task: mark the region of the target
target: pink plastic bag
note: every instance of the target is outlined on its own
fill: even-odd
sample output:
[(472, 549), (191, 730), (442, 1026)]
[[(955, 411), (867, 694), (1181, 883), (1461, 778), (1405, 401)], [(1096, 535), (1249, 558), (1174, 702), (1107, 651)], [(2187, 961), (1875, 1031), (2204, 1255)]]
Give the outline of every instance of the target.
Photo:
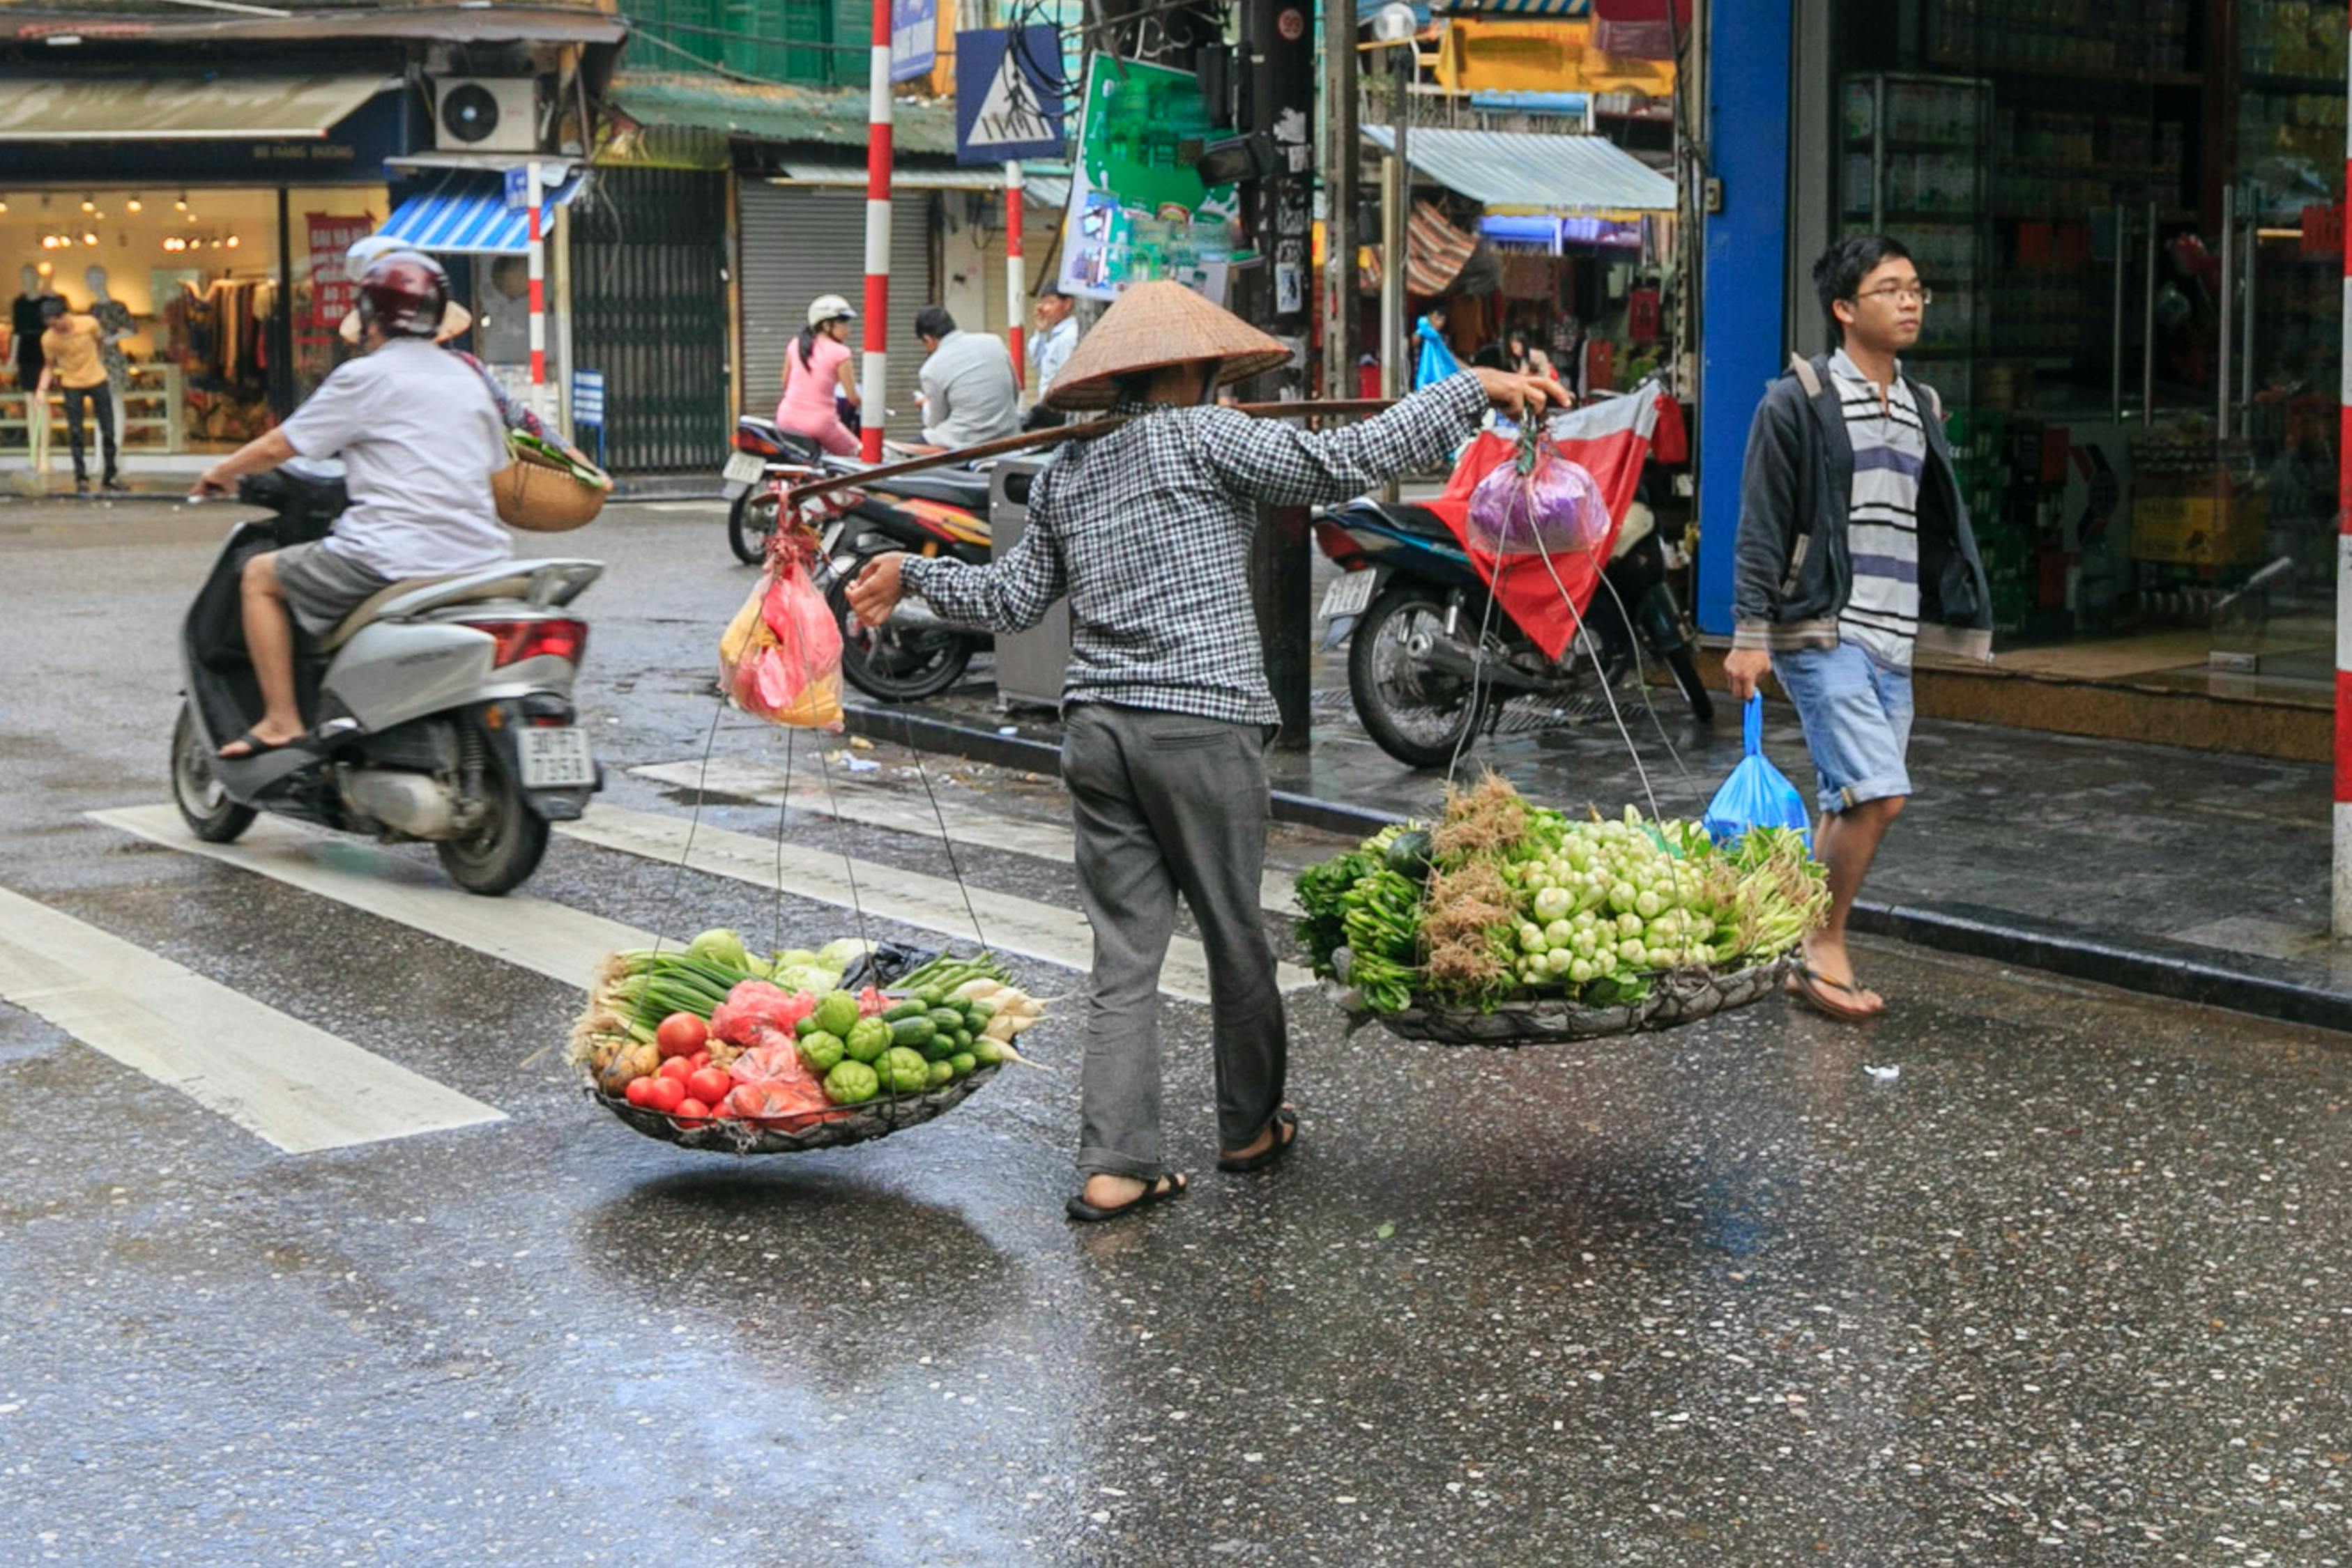
[(781, 550), (721, 638), (720, 659), (723, 685), (737, 705), (746, 711), (784, 726), (840, 731), (845, 724), (839, 700), (842, 632), (797, 553)]
[(1595, 477), (1583, 465), (1563, 455), (1548, 436), (1538, 436), (1530, 457), (1498, 464), (1475, 486), (1467, 505), (1466, 526), (1472, 546), (1496, 555), (1580, 554), (1596, 551), (1609, 536), (1611, 522), (1608, 504)]

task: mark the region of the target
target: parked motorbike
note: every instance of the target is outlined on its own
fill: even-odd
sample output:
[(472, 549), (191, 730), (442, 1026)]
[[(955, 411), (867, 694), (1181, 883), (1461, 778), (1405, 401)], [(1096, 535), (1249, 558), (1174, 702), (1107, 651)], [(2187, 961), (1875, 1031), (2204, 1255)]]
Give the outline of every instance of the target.
[[(852, 471), (863, 465), (857, 458), (833, 455), (813, 438), (780, 428), (771, 420), (749, 415), (740, 416), (731, 439), (731, 454), (722, 471), (722, 496), (730, 504), (728, 526), (730, 544), (738, 559), (747, 565), (761, 565), (776, 525), (781, 481), (788, 483), (793, 476), (813, 471), (836, 473)], [(891, 462), (910, 455), (907, 448), (886, 442), (885, 459)]]
[(1584, 612), (1583, 632), (1556, 664), (1490, 598), (1456, 536), (1432, 506), (1364, 499), (1318, 514), (1315, 532), (1323, 553), (1347, 573), (1328, 590), (1319, 616), (1332, 624), (1331, 643), (1348, 635), (1349, 690), (1367, 732), (1384, 751), (1414, 768), (1448, 766), (1482, 726), (1492, 734), (1508, 703), (1523, 700), (1580, 715), (1601, 703), (1601, 682), (1621, 703), (1641, 703), (1639, 648), (1668, 669), (1696, 720), (1710, 718), (1713, 702), (1697, 675), (1693, 632), (1668, 580), (1670, 560), (1648, 507), (1637, 501), (1628, 509), (1601, 585)]
[(848, 604), (847, 587), (873, 557), (896, 551), (944, 556), (983, 566), (992, 559), (988, 477), (968, 470), (949, 469), (903, 476), (856, 493), (825, 551), (831, 570), (825, 588), (829, 608), (844, 629), (844, 674), (853, 685), (881, 701), (909, 701), (937, 694), (960, 681), (975, 652), (993, 644), (988, 633), (942, 620), (916, 596), (906, 597), (881, 629), (860, 624)]
[(520, 559), (451, 577), (396, 581), (363, 604), (325, 638), (296, 630), (296, 686), (310, 739), (247, 758), (221, 758), (216, 752), (260, 716), (262, 701), (243, 637), (241, 573), (253, 555), (323, 537), (348, 502), (341, 475), (327, 467), (291, 465), (239, 481), (238, 499), (273, 513), (233, 529), (188, 614), (181, 635), (184, 696), (172, 742), (173, 800), (193, 832), (212, 843), (236, 840), (263, 810), (389, 841), (429, 841), (452, 880), (475, 894), (499, 895), (527, 881), (544, 854), (551, 821), (577, 819), (603, 779), (571, 700), (589, 628), (562, 611), (602, 574), (602, 563), (580, 559)]

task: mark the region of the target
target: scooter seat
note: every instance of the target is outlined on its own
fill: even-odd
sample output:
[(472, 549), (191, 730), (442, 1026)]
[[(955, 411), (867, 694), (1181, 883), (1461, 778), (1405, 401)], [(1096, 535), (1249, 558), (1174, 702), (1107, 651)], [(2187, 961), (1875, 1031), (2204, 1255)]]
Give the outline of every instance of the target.
[[(367, 624), (375, 620), (385, 606), (393, 601), (415, 591), (446, 582), (469, 574), (455, 573), (396, 580), (362, 601), (318, 644), (320, 653), (332, 653)], [(526, 574), (483, 580), (467, 591), (462, 602), (521, 597), (529, 591), (531, 579)]]
[(987, 476), (967, 472), (934, 471), (926, 473), (906, 475), (877, 482), (876, 489), (883, 494), (931, 500), (985, 514), (990, 505), (990, 482)]

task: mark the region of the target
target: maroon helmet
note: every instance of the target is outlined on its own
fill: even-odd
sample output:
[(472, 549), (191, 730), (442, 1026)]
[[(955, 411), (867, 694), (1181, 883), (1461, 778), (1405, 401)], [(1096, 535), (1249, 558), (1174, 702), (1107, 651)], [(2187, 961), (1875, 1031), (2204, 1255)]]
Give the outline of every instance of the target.
[(362, 327), (376, 326), (387, 336), (433, 339), (441, 328), (450, 299), (451, 287), (446, 274), (438, 263), (420, 253), (402, 249), (370, 260), (357, 283)]

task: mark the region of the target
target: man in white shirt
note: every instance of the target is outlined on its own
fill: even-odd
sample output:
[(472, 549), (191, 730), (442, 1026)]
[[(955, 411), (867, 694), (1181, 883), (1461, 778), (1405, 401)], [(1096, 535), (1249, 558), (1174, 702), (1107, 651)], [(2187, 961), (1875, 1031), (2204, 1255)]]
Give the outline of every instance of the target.
[(512, 556), (511, 539), (497, 519), (489, 480), (509, 463), (503, 423), (481, 374), (434, 343), (449, 305), (449, 284), (439, 265), (415, 252), (398, 252), (372, 260), (358, 285), (366, 356), (340, 365), (288, 422), (218, 463), (196, 483), (196, 497), (233, 495), (239, 476), (278, 466), (294, 457), (342, 457), (352, 503), (326, 538), (254, 557), (244, 570), (242, 609), (247, 644), (264, 698), (265, 713), (246, 734), (221, 750), (225, 758), (245, 757), (297, 743), (304, 733), (294, 681), (292, 622), (322, 637), (373, 594), (403, 579), (449, 575), (496, 565)]
[(959, 448), (1015, 434), (1019, 426), (1018, 388), (1011, 356), (1002, 340), (988, 334), (961, 331), (947, 309), (930, 305), (917, 316), (915, 329), (929, 355), (919, 376), (923, 395), (923, 444), (942, 450)]
[(1032, 430), (1062, 424), (1066, 416), (1047, 405), (1046, 398), (1054, 381), (1079, 342), (1080, 331), (1075, 318), (1075, 298), (1050, 284), (1038, 295), (1034, 309), (1037, 332), (1029, 340), (1029, 355), (1034, 367), (1034, 403), (1022, 427)]

